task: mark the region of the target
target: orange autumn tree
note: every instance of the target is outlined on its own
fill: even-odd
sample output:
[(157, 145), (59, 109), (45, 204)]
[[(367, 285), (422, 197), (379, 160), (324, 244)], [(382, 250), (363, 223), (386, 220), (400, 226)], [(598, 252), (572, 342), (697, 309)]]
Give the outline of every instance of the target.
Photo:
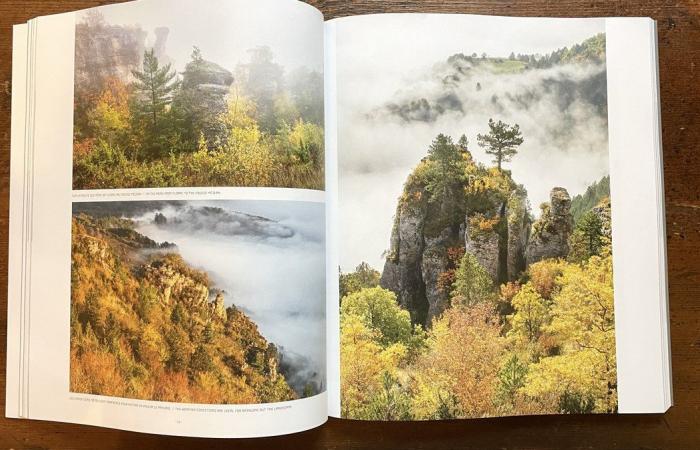
[(469, 307), (457, 306), (449, 309), (434, 323), (428, 339), (428, 350), (417, 364), (416, 382), (418, 387), (414, 402), (414, 408), (417, 418), (445, 418), (444, 413), (449, 406), (453, 406), (456, 417), (482, 417), (494, 415), (493, 400), (496, 393), (500, 356), (504, 350), (505, 341), (500, 335), (500, 327), (492, 304), (483, 302)]

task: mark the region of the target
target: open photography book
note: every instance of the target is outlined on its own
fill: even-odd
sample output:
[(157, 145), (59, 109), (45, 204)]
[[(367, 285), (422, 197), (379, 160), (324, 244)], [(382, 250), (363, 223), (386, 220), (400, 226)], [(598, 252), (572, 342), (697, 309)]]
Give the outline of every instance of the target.
[(656, 28), (651, 18), (525, 18), (440, 14), (380, 14), (327, 20), (314, 6), (291, 0), (141, 0), (34, 19), (14, 29), (6, 399), (7, 417), (70, 422), (151, 433), (212, 437), (252, 437), (285, 434), (320, 426), (330, 417), (361, 420), (439, 420), (546, 414), (663, 413), (672, 403)]

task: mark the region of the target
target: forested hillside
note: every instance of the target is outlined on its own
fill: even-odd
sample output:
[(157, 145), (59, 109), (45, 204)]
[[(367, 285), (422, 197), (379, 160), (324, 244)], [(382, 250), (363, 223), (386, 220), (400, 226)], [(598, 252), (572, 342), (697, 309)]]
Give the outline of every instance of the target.
[(456, 54), (448, 58), (448, 62), (455, 64), (462, 60), (468, 60), (485, 66), (497, 73), (512, 72), (521, 70), (552, 67), (557, 64), (580, 63), (599, 63), (604, 62), (606, 50), (605, 45), (605, 35), (601, 33), (570, 47), (564, 47), (547, 54), (516, 54), (512, 52), (507, 58), (490, 56), (485, 53), (466, 55), (462, 53)]
[(192, 268), (178, 255), (176, 245), (169, 243), (158, 243), (135, 231), (130, 220), (76, 214), (72, 223), (70, 391), (74, 392), (140, 399), (192, 403), (254, 403), (290, 400), (297, 397), (280, 372), (277, 348), (260, 334), (255, 324), (241, 311), (234, 306), (225, 307), (225, 292), (215, 290), (207, 274)]
[(585, 192), (572, 198), (571, 208), (571, 212), (575, 223), (578, 223), (580, 219), (585, 213), (593, 208), (606, 198), (610, 197), (610, 176), (605, 176), (588, 187)]

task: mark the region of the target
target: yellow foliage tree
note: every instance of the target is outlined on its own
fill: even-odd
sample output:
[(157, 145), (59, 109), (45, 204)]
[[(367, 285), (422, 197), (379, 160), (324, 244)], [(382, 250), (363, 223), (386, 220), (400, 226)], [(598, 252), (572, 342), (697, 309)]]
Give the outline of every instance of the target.
[(617, 406), (617, 382), (615, 349), (612, 271), (612, 258), (608, 255), (604, 257), (593, 256), (584, 265), (566, 264), (557, 280), (560, 290), (553, 298), (551, 310), (552, 322), (544, 327), (559, 343), (560, 355), (542, 359), (531, 367), (523, 392), (533, 397), (556, 396), (558, 410), (562, 412), (614, 412)]
[(548, 322), (549, 316), (549, 309), (547, 303), (540, 295), (535, 288), (531, 281), (522, 286), (516, 295), (512, 299), (513, 314), (509, 316), (509, 322), (511, 327), (508, 336), (524, 342), (534, 342), (542, 335), (542, 327)]
[(368, 410), (375, 396), (381, 392), (384, 375), (395, 376), (397, 366), (405, 358), (407, 351), (405, 345), (398, 343), (392, 344), (385, 348), (377, 342), (379, 338), (379, 332), (366, 326), (361, 317), (351, 314), (344, 314), (341, 323), (341, 402), (343, 417), (366, 419), (372, 418)]
[(90, 127), (100, 131), (99, 138), (112, 144), (116, 143), (117, 137), (128, 129), (131, 115), (129, 104), (129, 92), (125, 84), (121, 82), (118, 78), (110, 78), (106, 80), (104, 89), (97, 98), (93, 109), (88, 112), (88, 123)]

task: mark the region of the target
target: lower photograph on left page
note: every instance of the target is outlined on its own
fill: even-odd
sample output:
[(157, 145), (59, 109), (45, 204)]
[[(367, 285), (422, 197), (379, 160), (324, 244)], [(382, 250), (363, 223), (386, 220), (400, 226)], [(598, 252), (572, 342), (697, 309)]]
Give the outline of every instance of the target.
[(262, 200), (132, 201), (73, 203), (72, 225), (70, 345), (70, 392), (165, 402), (212, 404), (250, 404), (282, 402), (314, 396), (325, 391), (325, 330), (324, 209), (321, 203)]

